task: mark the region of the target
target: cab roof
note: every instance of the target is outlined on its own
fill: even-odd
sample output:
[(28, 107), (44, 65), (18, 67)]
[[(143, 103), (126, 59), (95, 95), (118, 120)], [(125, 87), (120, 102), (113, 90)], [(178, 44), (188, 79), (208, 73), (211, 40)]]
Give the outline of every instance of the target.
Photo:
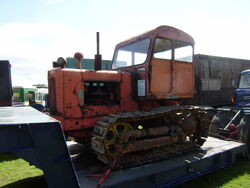
[(178, 40), (194, 44), (194, 39), (189, 35), (183, 31), (173, 27), (169, 26), (160, 26), (154, 29), (137, 36), (131, 38), (116, 45), (116, 48), (118, 48), (125, 45), (130, 44), (139, 40), (153, 36), (156, 37), (165, 38), (173, 40)]
[(248, 69), (243, 71), (239, 74), (250, 74), (250, 69)]

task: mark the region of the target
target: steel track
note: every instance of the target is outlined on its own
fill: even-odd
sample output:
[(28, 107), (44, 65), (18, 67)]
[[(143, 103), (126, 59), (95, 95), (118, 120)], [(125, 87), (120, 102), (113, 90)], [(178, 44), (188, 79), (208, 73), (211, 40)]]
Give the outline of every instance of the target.
[[(199, 107), (191, 106), (176, 106), (172, 107), (161, 107), (148, 111), (126, 112), (128, 113), (112, 114), (106, 116), (100, 121), (98, 121), (93, 131), (93, 137), (91, 141), (91, 147), (97, 155), (98, 159), (114, 168), (126, 168), (140, 165), (150, 163), (155, 161), (173, 157), (191, 151), (200, 146), (204, 143), (208, 135), (209, 126), (209, 122), (205, 111)], [(122, 150), (114, 155), (110, 155), (105, 144), (105, 137), (107, 136), (108, 132), (113, 125), (118, 122), (125, 122), (131, 124), (135, 122), (148, 121), (154, 119), (160, 119), (166, 117), (173, 117), (178, 115), (176, 114), (191, 114), (194, 118), (196, 122), (196, 129), (194, 134), (189, 141), (181, 142), (175, 142), (168, 144), (164, 146), (152, 148), (145, 150), (122, 154)], [(129, 140), (127, 143), (123, 143), (125, 148), (130, 142)], [(177, 126), (179, 122), (175, 122)], [(134, 126), (133, 129), (137, 129)]]

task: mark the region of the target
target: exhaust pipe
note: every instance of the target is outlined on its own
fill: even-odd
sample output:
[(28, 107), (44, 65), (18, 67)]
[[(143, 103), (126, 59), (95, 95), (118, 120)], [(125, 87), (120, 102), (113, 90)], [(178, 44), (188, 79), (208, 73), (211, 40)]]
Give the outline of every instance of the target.
[(96, 33), (97, 43), (97, 54), (95, 56), (95, 70), (101, 70), (102, 68), (102, 57), (99, 52), (100, 47), (99, 44), (100, 46), (99, 41), (99, 32)]

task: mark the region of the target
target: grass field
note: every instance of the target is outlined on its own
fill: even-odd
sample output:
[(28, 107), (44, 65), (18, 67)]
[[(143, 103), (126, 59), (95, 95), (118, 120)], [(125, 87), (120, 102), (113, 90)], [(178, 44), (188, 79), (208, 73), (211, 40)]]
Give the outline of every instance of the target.
[(39, 188), (46, 187), (46, 183), (45, 179), (41, 170), (29, 165), (29, 163), (21, 159), (19, 159), (7, 153), (1, 153), (0, 156), (0, 187), (7, 188), (24, 188), (22, 187), (28, 188), (32, 188), (34, 187)]
[[(26, 161), (17, 158), (7, 153), (0, 153), (0, 187), (7, 188), (34, 188), (32, 187), (40, 188), (47, 187), (45, 179), (42, 171), (34, 167), (29, 165)], [(181, 185), (177, 188), (184, 188), (188, 187), (197, 188), (250, 188), (250, 161), (242, 159), (233, 165), (210, 174), (201, 177)]]
[(197, 188), (250, 188), (250, 161), (245, 159), (240, 159), (242, 160), (239, 160), (233, 165), (227, 167), (218, 171), (214, 172), (193, 180), (184, 184), (179, 186), (178, 188), (184, 188), (188, 187)]

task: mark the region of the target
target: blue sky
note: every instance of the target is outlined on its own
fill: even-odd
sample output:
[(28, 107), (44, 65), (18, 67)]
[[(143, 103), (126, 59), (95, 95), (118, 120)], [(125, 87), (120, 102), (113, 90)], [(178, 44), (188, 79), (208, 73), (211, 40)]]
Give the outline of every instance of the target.
[(250, 0), (171, 0), (71, 0), (0, 0), (0, 59), (5, 59), (10, 60), (12, 67), (12, 71), (13, 85), (23, 85), (25, 86), (37, 83), (46, 83), (47, 79), (47, 72), (52, 66), (52, 61), (56, 60), (59, 56), (65, 57), (70, 57), (77, 51), (83, 52), (85, 58), (93, 58), (96, 51), (96, 31), (100, 31), (101, 52), (104, 59), (111, 59), (115, 45), (121, 41), (149, 30), (161, 25), (169, 25), (183, 30), (191, 35), (196, 42), (195, 53), (199, 53), (213, 55), (246, 59), (250, 59)]

